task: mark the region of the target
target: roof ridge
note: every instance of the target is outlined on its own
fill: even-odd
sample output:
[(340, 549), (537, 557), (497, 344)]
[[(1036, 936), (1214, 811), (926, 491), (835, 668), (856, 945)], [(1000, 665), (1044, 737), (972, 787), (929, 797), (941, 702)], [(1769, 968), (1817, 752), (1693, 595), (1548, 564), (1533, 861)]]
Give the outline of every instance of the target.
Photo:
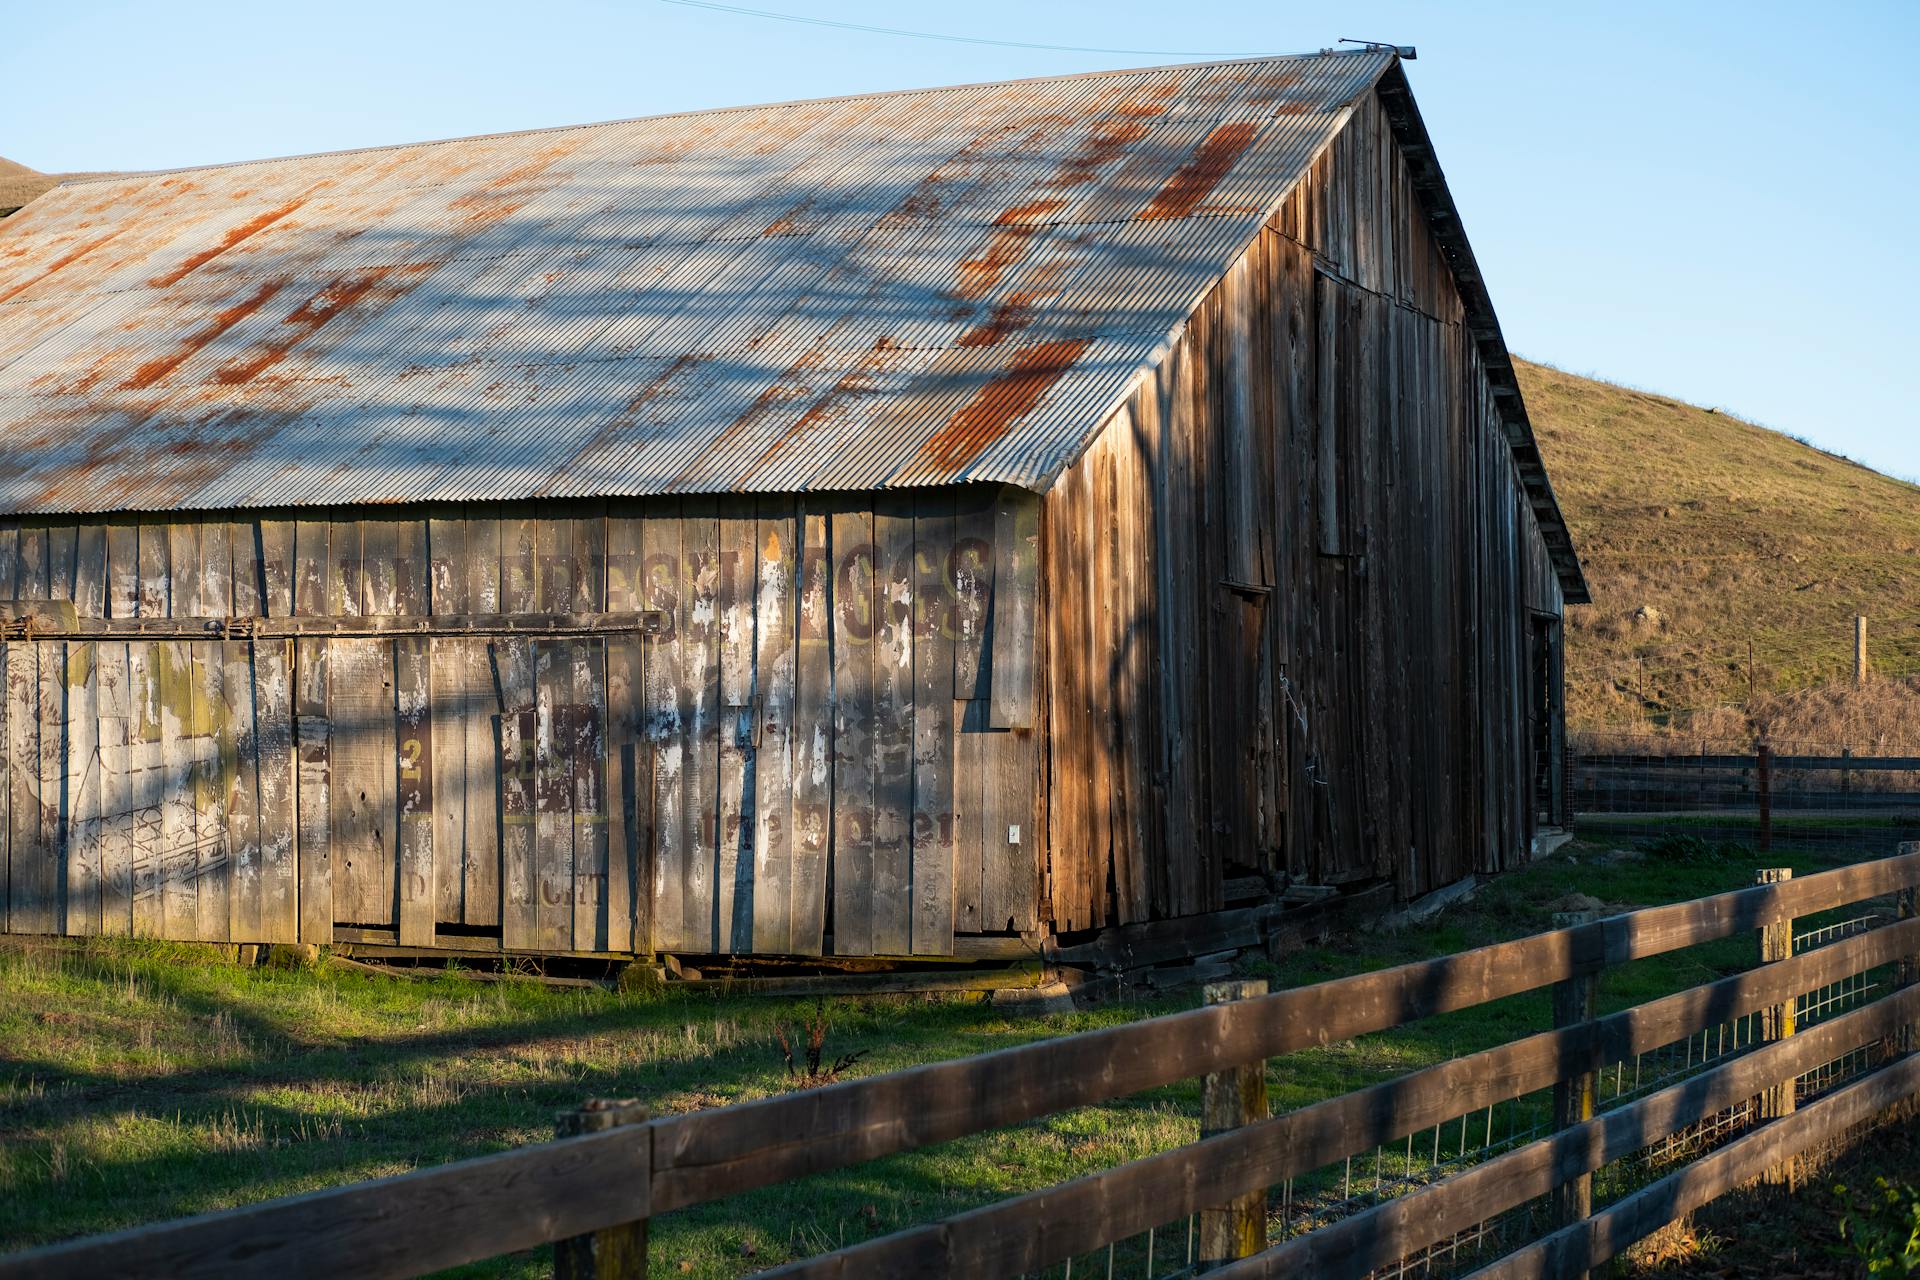
[(380, 153), (412, 147), (427, 147), (553, 134), (691, 117), (886, 98), (900, 98), (982, 89), (1185, 70), (1299, 61), (1329, 57), (1395, 57), (1373, 48), (1328, 48), (1310, 52), (1134, 67), (887, 90), (872, 90), (855, 93), (691, 109), (637, 116), (379, 144), (143, 170), (124, 170), (64, 178), (56, 186), (81, 186), (99, 182), (215, 171), (255, 165)]

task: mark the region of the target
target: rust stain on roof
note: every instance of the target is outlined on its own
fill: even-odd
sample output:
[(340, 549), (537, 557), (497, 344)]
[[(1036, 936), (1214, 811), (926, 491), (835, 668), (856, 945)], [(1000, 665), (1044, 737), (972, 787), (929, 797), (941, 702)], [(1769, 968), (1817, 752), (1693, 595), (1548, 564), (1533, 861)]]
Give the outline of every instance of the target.
[(0, 233), (0, 510), (170, 509), (821, 488), (993, 479), (1042, 489), (1073, 456), (1296, 174), (1393, 60), (1359, 53), (1150, 69), (731, 110), (93, 181), (56, 188)]
[(247, 353), (229, 360), (213, 373), (210, 383), (229, 385), (249, 382), (285, 358), (295, 345), (345, 311), (371, 297), (375, 306), (384, 305), (403, 295), (418, 280), (387, 285), (389, 276), (419, 276), (433, 269), (436, 264), (409, 264), (371, 268), (338, 277), (299, 304), (281, 323), (286, 329)]
[(967, 466), (1036, 406), (1039, 401), (1070, 369), (1091, 344), (1091, 339), (1080, 338), (1047, 343), (1020, 351), (1005, 371), (986, 384), (922, 447), (921, 459), (950, 474)]
[(788, 448), (822, 426), (830, 415), (843, 409), (847, 404), (863, 394), (872, 394), (874, 375), (883, 370), (898, 347), (891, 336), (883, 335), (874, 344), (868, 356), (853, 369), (844, 374), (798, 418), (772, 441), (746, 470), (741, 478), (743, 484), (783, 455)]
[(983, 254), (959, 263), (955, 295), (968, 302), (980, 299), (1000, 282), (1007, 268), (1019, 260), (1027, 243), (1040, 228), (1036, 221), (1064, 208), (1066, 201), (1056, 198), (1042, 198), (1004, 210), (995, 220), (995, 225), (1003, 228), (994, 234)]
[(1037, 303), (1042, 295), (1034, 291), (1016, 291), (996, 304), (986, 320), (970, 328), (957, 339), (955, 345), (965, 348), (997, 345), (1007, 338), (1029, 327), (1034, 319)]
[(1138, 216), (1142, 220), (1177, 219), (1189, 216), (1221, 182), (1251, 145), (1258, 131), (1257, 123), (1241, 121), (1216, 127)]
[(150, 279), (147, 284), (156, 288), (163, 288), (173, 285), (198, 268), (296, 211), (306, 202), (303, 197), (262, 213), (231, 229), (215, 244), (190, 255), (172, 270)]
[(4, 303), (115, 239), (128, 228), (122, 227), (96, 238), (58, 257), (40, 272), (0, 294), (0, 303)]
[(813, 208), (816, 202), (816, 197), (810, 195), (799, 200), (761, 231), (762, 236), (772, 236), (793, 234), (799, 227), (799, 223)]
[(266, 280), (259, 283), (252, 294), (215, 315), (209, 324), (182, 341), (172, 352), (143, 363), (120, 386), (122, 390), (141, 390), (151, 388), (203, 349), (259, 309), (286, 285), (287, 281), (283, 278)]

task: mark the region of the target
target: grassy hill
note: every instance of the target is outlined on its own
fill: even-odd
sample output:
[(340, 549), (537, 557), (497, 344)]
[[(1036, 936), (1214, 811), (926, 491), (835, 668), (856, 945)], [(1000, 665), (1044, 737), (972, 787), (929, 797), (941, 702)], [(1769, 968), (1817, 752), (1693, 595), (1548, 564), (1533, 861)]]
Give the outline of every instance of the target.
[[(1745, 736), (1761, 721), (1779, 739), (1920, 746), (1920, 685), (1902, 678), (1920, 671), (1920, 488), (1728, 414), (1522, 362), (1519, 377), (1541, 446), (1593, 590), (1595, 604), (1570, 610), (1567, 657), (1569, 714), (1575, 730), (1609, 726), (1656, 729), (1709, 737)], [(1851, 685), (1854, 614), (1869, 616), (1869, 660), (1880, 678), (1858, 692)]]
[(12, 213), (64, 179), (101, 176), (96, 173), (42, 173), (15, 161), (0, 156), (0, 218)]

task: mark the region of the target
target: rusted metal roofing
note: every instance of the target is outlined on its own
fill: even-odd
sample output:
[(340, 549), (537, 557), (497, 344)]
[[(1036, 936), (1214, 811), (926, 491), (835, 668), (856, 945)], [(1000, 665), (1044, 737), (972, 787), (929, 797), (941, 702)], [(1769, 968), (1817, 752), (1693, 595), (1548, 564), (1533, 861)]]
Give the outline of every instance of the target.
[(52, 513), (758, 490), (847, 489), (996, 479), (1042, 490), (1067, 465), (1393, 60), (1380, 52), (1344, 52), (812, 101), (90, 181), (59, 187), (0, 225), (0, 511)]

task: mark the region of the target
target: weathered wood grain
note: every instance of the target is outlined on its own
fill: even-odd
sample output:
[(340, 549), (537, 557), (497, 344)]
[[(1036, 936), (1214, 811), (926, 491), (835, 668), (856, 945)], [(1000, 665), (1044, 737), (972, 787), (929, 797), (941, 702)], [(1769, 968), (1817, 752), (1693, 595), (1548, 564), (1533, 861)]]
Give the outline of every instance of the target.
[(335, 923), (395, 927), (395, 811), (394, 677), (392, 645), (378, 640), (337, 640), (328, 642), (331, 817), (329, 843)]
[(915, 496), (911, 547), (910, 618), (912, 630), (911, 859), (911, 947), (914, 954), (943, 955), (951, 952), (955, 927), (956, 790), (955, 769), (955, 683), (958, 612), (949, 565), (955, 543), (954, 499), (951, 490), (923, 490)]
[(796, 850), (794, 839), (795, 814), (796, 602), (795, 595), (799, 548), (792, 499), (769, 496), (758, 503), (756, 583), (754, 589), (756, 708), (753, 755), (754, 803), (752, 936), (753, 951), (780, 955), (795, 952)]
[(750, 952), (756, 949), (755, 935), (758, 860), (755, 847), (757, 786), (756, 707), (759, 698), (755, 635), (758, 553), (753, 499), (724, 499), (719, 517), (715, 636), (719, 668), (717, 741), (716, 870), (714, 886), (715, 952)]
[(915, 601), (912, 495), (895, 493), (880, 496), (874, 503), (875, 612), (872, 737), (874, 744), (873, 859), (871, 904), (874, 951), (884, 954), (911, 954), (914, 906), (912, 868)]
[(26, 1280), (108, 1274), (133, 1280), (270, 1274), (282, 1280), (330, 1280), (344, 1274), (366, 1277), (408, 1277), (526, 1249), (551, 1241), (647, 1216), (648, 1132), (637, 1126), (535, 1146), (126, 1232), (0, 1257), (0, 1278)]
[(876, 750), (876, 675), (881, 597), (872, 511), (850, 505), (834, 507), (830, 516), (832, 657), (834, 690), (833, 717), (832, 906), (834, 954), (867, 955), (875, 953), (874, 896)]
[(573, 640), (568, 646), (571, 682), (571, 722), (568, 749), (572, 787), (571, 814), (573, 822), (572, 949), (579, 951), (609, 950), (609, 833), (606, 713), (607, 703), (606, 644), (597, 640)]
[(686, 725), (689, 702), (681, 677), (685, 667), (685, 615), (681, 607), (682, 529), (676, 500), (670, 508), (650, 507), (641, 531), (641, 575), (646, 606), (668, 614), (671, 629), (648, 646), (644, 675), (644, 731), (652, 761), (651, 828), (650, 835), (652, 879), (650, 885), (654, 946), (664, 951), (683, 948), (688, 935), (684, 903), (685, 864), (689, 854), (684, 810), (685, 794), (683, 779), (688, 750)]
[(800, 955), (819, 955), (823, 951), (828, 890), (829, 847), (834, 828), (833, 775), (835, 764), (832, 623), (834, 565), (830, 543), (831, 515), (811, 499), (802, 506), (798, 523), (795, 682), (791, 715), (792, 755), (790, 927), (791, 950)]

